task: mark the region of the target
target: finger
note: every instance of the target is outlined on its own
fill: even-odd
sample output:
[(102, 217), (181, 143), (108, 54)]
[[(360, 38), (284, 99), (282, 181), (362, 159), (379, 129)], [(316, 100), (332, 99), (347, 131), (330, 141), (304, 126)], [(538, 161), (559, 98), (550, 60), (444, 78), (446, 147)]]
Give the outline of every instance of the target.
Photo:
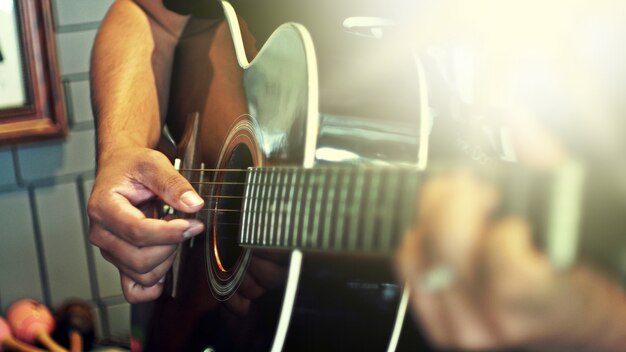
[(418, 314), (423, 325), (434, 343), (443, 348), (448, 348), (452, 347), (473, 350), (483, 350), (493, 345), (495, 339), (484, 319), (476, 308), (474, 303), (464, 292), (465, 288), (459, 285), (454, 285), (436, 292), (426, 290), (422, 282), (423, 274), (428, 271), (420, 262), (420, 233), (416, 231), (407, 236), (401, 248), (399, 259), (404, 262), (402, 270), (408, 282), (414, 285), (411, 295), (411, 301), (414, 311)]
[(531, 230), (527, 222), (518, 218), (510, 217), (499, 221), (492, 226), (485, 237), (485, 249), (482, 255), (484, 264), (482, 271), (487, 277), (487, 283), (491, 292), (497, 293), (503, 297), (513, 297), (519, 292), (526, 292), (526, 287), (531, 287), (535, 289), (546, 286), (551, 281), (554, 271), (548, 261), (535, 247), (533, 243)]
[(410, 292), (410, 301), (412, 310), (414, 317), (420, 321), (420, 326), (422, 326), (431, 342), (440, 347), (444, 347), (451, 344), (451, 340), (450, 331), (447, 320), (446, 313), (442, 308), (439, 297), (434, 293), (425, 291), (422, 285), (420, 274), (425, 270), (421, 264), (422, 260), (419, 235), (416, 231), (411, 231), (405, 237), (399, 249), (396, 259), (396, 267), (403, 281), (409, 286)]
[(101, 225), (111, 232), (121, 237), (127, 242), (136, 246), (149, 246), (171, 244), (175, 244), (193, 236), (200, 234), (204, 229), (204, 225), (199, 221), (195, 219), (177, 219), (169, 220), (147, 218), (145, 214), (133, 205), (121, 194), (114, 193), (109, 195), (109, 199), (95, 205), (90, 209), (90, 213), (95, 226)]
[(498, 336), (488, 318), (486, 313), (481, 311), (477, 303), (472, 298), (472, 293), (465, 292), (465, 289), (459, 285), (455, 285), (441, 292), (441, 305), (446, 312), (446, 316), (449, 317), (449, 334), (451, 337), (451, 344), (447, 347), (452, 347), (464, 350), (477, 350), (482, 351), (493, 348), (497, 346), (501, 346)]
[(551, 329), (545, 315), (553, 307), (558, 306), (561, 295), (554, 295), (555, 273), (549, 262), (535, 247), (532, 240), (532, 234), (528, 223), (521, 219), (511, 217), (501, 220), (492, 226), (486, 238), (484, 267), (483, 271), (486, 277), (484, 282), (490, 295), (483, 297), (488, 303), (484, 303), (485, 311), (489, 313), (503, 339), (512, 343), (523, 342), (539, 338)]
[[(175, 253), (174, 253), (164, 261), (156, 266), (150, 271), (142, 274), (135, 272), (128, 268), (123, 265), (118, 264), (119, 271), (130, 278), (138, 284), (145, 287), (150, 287), (160, 282), (162, 282), (168, 272), (172, 266), (175, 258)], [(106, 260), (111, 261), (111, 254), (105, 251), (101, 251), (102, 255)]]
[(128, 302), (132, 304), (151, 301), (157, 299), (161, 294), (163, 290), (163, 283), (160, 282), (150, 287), (145, 287), (139, 284), (126, 275), (120, 272), (121, 283), (122, 289), (124, 296)]
[(497, 196), (494, 189), (467, 173), (454, 173), (443, 177), (439, 177), (425, 187), (420, 204), (421, 212), (419, 227), (420, 232), (424, 234), (424, 254), (430, 265), (448, 264), (454, 272), (462, 276), (470, 275), (487, 221), (495, 206)]
[(92, 230), (90, 236), (91, 243), (109, 253), (111, 261), (115, 266), (123, 265), (135, 273), (142, 274), (146, 273), (154, 269), (158, 265), (167, 259), (176, 249), (178, 245), (165, 245), (142, 247), (138, 247), (127, 242), (117, 237), (111, 233), (101, 228)]
[(146, 159), (140, 162), (135, 165), (135, 178), (143, 185), (152, 191), (164, 201), (177, 210), (186, 213), (193, 213), (199, 211), (205, 203), (188, 181), (174, 168), (168, 158), (160, 152), (153, 151), (148, 153)]

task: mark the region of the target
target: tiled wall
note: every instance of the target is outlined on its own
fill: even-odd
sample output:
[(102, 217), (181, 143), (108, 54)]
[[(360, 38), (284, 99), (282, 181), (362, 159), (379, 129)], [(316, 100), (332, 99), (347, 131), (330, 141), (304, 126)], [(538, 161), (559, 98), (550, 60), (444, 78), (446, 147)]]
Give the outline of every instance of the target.
[(92, 43), (101, 19), (113, 0), (53, 0), (58, 55), (71, 131), (66, 140), (0, 148), (0, 314), (15, 300), (24, 297), (34, 297), (54, 307), (69, 297), (78, 297), (90, 301), (95, 308), (98, 318), (98, 333), (105, 338), (123, 339), (129, 332), (129, 307), (122, 297), (117, 270), (102, 259), (98, 250), (91, 247), (87, 239), (87, 224), (85, 205), (93, 183), (94, 173), (94, 130), (89, 98), (88, 63)]

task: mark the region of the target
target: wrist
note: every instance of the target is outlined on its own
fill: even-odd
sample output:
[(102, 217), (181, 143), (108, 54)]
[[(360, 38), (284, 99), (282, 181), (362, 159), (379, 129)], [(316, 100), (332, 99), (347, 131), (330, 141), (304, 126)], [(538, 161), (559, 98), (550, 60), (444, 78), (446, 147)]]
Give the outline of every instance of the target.
[(97, 162), (99, 165), (101, 161), (107, 160), (112, 157), (117, 157), (122, 156), (134, 149), (154, 149), (156, 145), (156, 141), (155, 143), (150, 142), (148, 138), (141, 138), (136, 135), (134, 136), (122, 134), (117, 134), (115, 138), (98, 138), (97, 153)]

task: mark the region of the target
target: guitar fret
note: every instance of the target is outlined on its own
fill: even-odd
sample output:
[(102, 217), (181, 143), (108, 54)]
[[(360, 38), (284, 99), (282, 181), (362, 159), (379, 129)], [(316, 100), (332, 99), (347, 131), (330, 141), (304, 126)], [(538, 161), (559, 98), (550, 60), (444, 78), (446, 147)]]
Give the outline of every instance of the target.
[(380, 183), (380, 170), (372, 169), (367, 173), (371, 173), (371, 179), (370, 181), (371, 185), (366, 188), (371, 199), (368, 199), (369, 206), (365, 207), (364, 222), (363, 249), (370, 250), (373, 248), (374, 236), (374, 227), (377, 214), (381, 211), (380, 206), (378, 203), (378, 199)]
[(255, 169), (254, 172), (254, 183), (252, 184), (253, 190), (254, 188), (252, 203), (250, 209), (250, 216), (251, 218), (249, 230), (249, 243), (253, 243), (258, 231), (256, 227), (258, 222), (257, 215), (258, 205), (258, 201), (260, 194), (260, 189), (259, 184), (261, 175), (260, 175), (259, 171)]
[(282, 170), (274, 168), (272, 171), (276, 174), (276, 182), (272, 184), (273, 190), (273, 196), (271, 202), (270, 212), (269, 216), (271, 217), (270, 222), (270, 244), (277, 245), (277, 236), (275, 236), (276, 228), (276, 217), (279, 215), (278, 208), (280, 206), (280, 202), (278, 200), (278, 194), (280, 189), (280, 185), (282, 178)]
[(304, 193), (305, 173), (301, 170), (297, 170), (298, 177), (298, 185), (296, 188), (297, 192), (296, 207), (296, 212), (294, 220), (294, 235), (292, 238), (292, 247), (297, 247), (298, 241), (301, 237), (302, 231), (299, 230), (300, 225), (300, 221), (303, 193)]
[(281, 171), (283, 171), (283, 180), (281, 186), (281, 192), (279, 204), (280, 209), (277, 212), (278, 221), (277, 228), (277, 245), (283, 245), (284, 230), (283, 226), (285, 214), (285, 209), (287, 209), (291, 206), (291, 202), (286, 198), (287, 188), (287, 184), (289, 180), (289, 176), (290, 170), (285, 168)]
[(259, 169), (259, 182), (257, 186), (259, 187), (259, 194), (257, 200), (257, 204), (255, 208), (256, 215), (255, 232), (255, 241), (257, 244), (261, 244), (262, 236), (262, 206), (265, 193), (266, 189), (265, 187), (266, 169)]
[(364, 171), (361, 167), (357, 171), (357, 176), (354, 189), (353, 195), (355, 196), (356, 200), (353, 199), (350, 214), (349, 212), (350, 220), (349, 228), (348, 247), (349, 250), (355, 250), (357, 245), (358, 235), (358, 226), (361, 219), (360, 215), (361, 209), (362, 195), (364, 192), (364, 188), (365, 178)]
[(289, 201), (289, 206), (285, 209), (287, 209), (285, 216), (285, 235), (283, 239), (283, 246), (287, 246), (289, 241), (289, 236), (293, 236), (293, 231), (291, 227), (291, 211), (294, 206), (295, 202), (294, 195), (295, 197), (295, 183), (297, 179), (296, 177), (297, 173), (295, 169), (290, 169), (291, 175), (289, 182), (289, 193), (288, 197)]
[(308, 246), (309, 242), (310, 233), (309, 228), (311, 204), (313, 199), (313, 190), (315, 183), (316, 179), (316, 175), (313, 169), (308, 169), (309, 176), (306, 189), (306, 195), (304, 209), (303, 229), (302, 234), (300, 246), (304, 247)]
[(250, 222), (250, 231), (249, 229), (250, 237), (250, 242), (254, 242), (254, 238), (259, 231), (257, 227), (258, 225), (258, 217), (259, 203), (259, 199), (261, 195), (261, 187), (258, 186), (261, 181), (261, 174), (258, 170), (254, 170), (254, 184), (251, 185), (254, 187), (254, 192), (253, 205), (250, 209), (250, 215), (252, 218)]
[(392, 238), (394, 235), (391, 230), (392, 226), (392, 222), (394, 215), (398, 211), (394, 207), (393, 200), (400, 196), (398, 191), (401, 184), (398, 180), (398, 174), (399, 170), (391, 170), (385, 178), (389, 182), (385, 182), (387, 186), (383, 194), (385, 195), (382, 201), (384, 212), (383, 219), (381, 222), (379, 231), (380, 233), (380, 239), (379, 248), (386, 253), (392, 249)]
[(339, 200), (339, 207), (337, 211), (338, 217), (335, 229), (336, 237), (336, 248), (340, 249), (344, 249), (343, 235), (345, 231), (344, 226), (345, 224), (344, 219), (346, 216), (346, 212), (348, 195), (348, 191), (350, 184), (351, 177), (352, 171), (348, 171), (343, 174), (342, 180), (342, 185), (340, 189)]
[(260, 169), (260, 181), (259, 185), (260, 189), (260, 195), (258, 199), (258, 203), (256, 207), (257, 221), (255, 225), (256, 231), (256, 243), (260, 244), (263, 236), (262, 232), (263, 216), (262, 218), (263, 212), (262, 206), (264, 202), (266, 190), (265, 186), (267, 177), (267, 173), (265, 169)]
[(246, 210), (247, 214), (247, 220), (244, 225), (245, 229), (245, 243), (250, 245), (251, 241), (251, 235), (253, 218), (254, 200), (254, 193), (256, 190), (255, 186), (256, 178), (256, 173), (254, 169), (250, 169), (250, 179), (249, 192), (247, 196), (248, 197), (247, 208)]
[(334, 212), (335, 196), (338, 176), (339, 172), (339, 168), (334, 167), (329, 170), (330, 172), (329, 184), (327, 188), (329, 193), (328, 194), (328, 199), (326, 203), (325, 214), (324, 219), (325, 219), (323, 236), (323, 240), (322, 247), (327, 250), (330, 246), (330, 241), (332, 220), (335, 216)]
[(317, 181), (317, 190), (315, 200), (314, 202), (315, 204), (313, 220), (313, 228), (311, 240), (311, 246), (318, 247), (319, 245), (318, 241), (320, 236), (319, 235), (319, 228), (320, 222), (326, 220), (321, 218), (321, 208), (323, 203), (323, 197), (326, 181), (326, 172), (329, 168), (317, 168), (314, 172), (318, 174)]
[(242, 219), (241, 224), (243, 234), (241, 242), (242, 244), (246, 243), (250, 243), (250, 238), (248, 237), (250, 233), (250, 221), (251, 217), (250, 210), (252, 201), (253, 203), (252, 194), (254, 191), (254, 170), (248, 170), (248, 178), (250, 182), (246, 187), (246, 189), (244, 193), (243, 210), (244, 219)]
[(241, 222), (239, 239), (240, 243), (246, 243), (246, 229), (247, 231), (246, 223), (248, 220), (248, 203), (249, 199), (248, 196), (250, 189), (252, 177), (252, 173), (247, 173), (246, 178), (246, 184), (245, 188), (242, 209), (242, 217)]
[(269, 244), (270, 239), (269, 237), (270, 217), (272, 202), (272, 193), (274, 186), (274, 176), (276, 176), (275, 169), (270, 167), (267, 171), (269, 175), (269, 181), (266, 186), (267, 190), (267, 195), (265, 200), (263, 203), (263, 216), (264, 220), (263, 225), (263, 244)]
[(265, 171), (268, 175), (268, 181), (265, 186), (266, 190), (267, 190), (265, 199), (264, 200), (262, 208), (263, 213), (263, 228), (262, 226), (263, 240), (262, 242), (265, 246), (269, 241), (269, 227), (270, 223), (269, 214), (270, 213), (273, 179), (275, 175), (272, 168), (269, 168)]

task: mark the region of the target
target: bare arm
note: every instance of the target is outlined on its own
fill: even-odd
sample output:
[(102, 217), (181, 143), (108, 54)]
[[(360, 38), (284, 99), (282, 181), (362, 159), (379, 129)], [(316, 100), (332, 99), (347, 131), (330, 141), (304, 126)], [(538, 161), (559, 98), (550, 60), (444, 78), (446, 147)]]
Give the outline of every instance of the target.
[(161, 127), (167, 107), (167, 101), (174, 50), (179, 36), (188, 18), (164, 9), (159, 0), (118, 0), (111, 8), (103, 22), (97, 36), (92, 55), (91, 74), (93, 105), (97, 121), (99, 156), (104, 157), (112, 149), (128, 146), (143, 147), (154, 147), (158, 141)]
[(154, 200), (161, 199), (178, 210), (191, 214), (202, 208), (203, 202), (189, 183), (175, 170), (166, 156), (153, 149), (158, 143), (167, 106), (171, 69), (176, 43), (188, 18), (168, 11), (159, 0), (117, 0), (108, 13), (98, 33), (92, 54), (91, 70), (92, 102), (96, 120), (98, 140), (98, 169), (88, 208), (90, 220), (90, 241), (100, 248), (102, 255), (119, 269), (124, 295), (129, 302), (137, 302), (155, 299), (161, 294), (163, 279), (172, 264), (177, 244), (203, 231), (203, 224), (193, 219), (152, 219), (156, 211)]

